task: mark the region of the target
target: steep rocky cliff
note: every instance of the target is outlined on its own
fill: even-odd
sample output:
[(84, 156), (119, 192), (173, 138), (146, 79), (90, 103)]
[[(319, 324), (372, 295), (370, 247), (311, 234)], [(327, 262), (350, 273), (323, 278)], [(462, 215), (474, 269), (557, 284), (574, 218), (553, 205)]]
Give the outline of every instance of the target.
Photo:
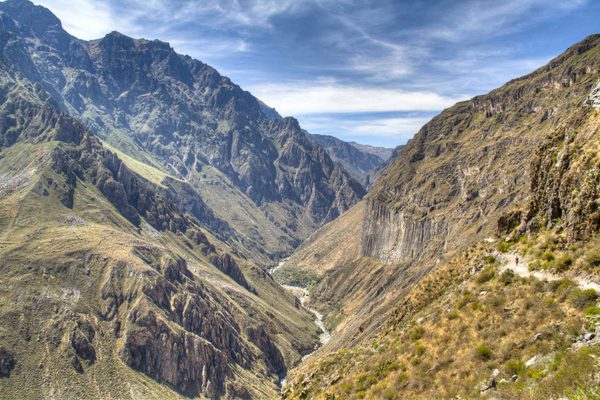
[(276, 118), (264, 104), (209, 66), (189, 57), (177, 54), (168, 44), (157, 40), (133, 39), (117, 32), (110, 33), (101, 39), (87, 42), (76, 39), (64, 31), (59, 20), (48, 10), (23, 0), (11, 0), (0, 4), (3, 56), (11, 68), (18, 70), (28, 79), (41, 85), (62, 110), (79, 119), (89, 129), (112, 146), (135, 159), (189, 183), (217, 216), (225, 221), (244, 241), (238, 247), (245, 255), (265, 263), (288, 252), (318, 226), (336, 217), (363, 196), (364, 189), (340, 167), (335, 167), (326, 153), (310, 142), (295, 120)]

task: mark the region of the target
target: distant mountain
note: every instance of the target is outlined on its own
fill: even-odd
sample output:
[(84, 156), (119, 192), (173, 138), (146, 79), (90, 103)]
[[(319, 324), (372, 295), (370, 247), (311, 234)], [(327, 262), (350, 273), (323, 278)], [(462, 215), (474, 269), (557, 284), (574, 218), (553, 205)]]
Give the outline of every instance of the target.
[(383, 162), (384, 162), (390, 159), (394, 150), (394, 149), (390, 148), (361, 144), (353, 141), (347, 142), (364, 153), (368, 153), (376, 156)]
[(313, 134), (309, 134), (308, 137), (311, 142), (324, 148), (327, 152), (333, 161), (338, 162), (357, 180), (366, 188), (370, 185), (369, 173), (388, 160), (392, 153), (392, 149), (359, 144), (354, 142), (345, 142), (333, 136)]

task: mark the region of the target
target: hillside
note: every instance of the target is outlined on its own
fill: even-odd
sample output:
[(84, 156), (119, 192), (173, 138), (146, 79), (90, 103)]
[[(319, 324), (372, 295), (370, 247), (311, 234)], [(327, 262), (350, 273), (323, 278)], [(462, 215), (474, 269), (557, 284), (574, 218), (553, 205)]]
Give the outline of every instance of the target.
[(160, 185), (132, 170), (76, 121), (58, 110), (42, 89), (0, 63), (2, 105), (0, 111), (3, 128), (0, 135), (0, 266), (2, 273), (0, 340), (1, 365), (0, 398), (178, 398), (182, 396), (274, 397), (278, 391), (279, 375), (314, 346), (318, 336), (310, 315), (262, 269), (236, 256), (235, 252), (204, 226), (226, 226), (197, 197), (191, 213), (180, 208), (176, 186), (171, 187), (170, 179), (162, 179)]
[[(400, 312), (398, 305), (424, 279), (432, 279), (430, 275), (487, 237), (519, 237), (527, 233), (534, 235), (541, 229), (562, 229), (568, 241), (586, 240), (597, 231), (598, 168), (596, 160), (600, 121), (599, 111), (594, 106), (600, 66), (600, 36), (594, 35), (575, 45), (543, 67), (492, 92), (455, 105), (432, 119), (400, 151), (363, 201), (336, 221), (320, 229), (282, 268), (293, 270), (293, 275), (310, 274), (319, 278), (311, 293), (312, 306), (323, 312), (330, 327), (335, 329), (332, 339), (319, 353), (323, 355), (350, 347), (365, 348), (374, 335), (381, 333), (392, 314)], [(344, 237), (344, 247), (359, 249), (350, 253), (358, 256), (352, 261), (331, 250), (330, 239), (344, 236), (343, 227), (360, 224), (361, 230)], [(316, 372), (324, 363), (313, 358), (314, 363), (307, 361), (300, 369), (308, 368), (313, 378), (323, 382), (334, 381), (333, 370)], [(323, 269), (306, 266), (311, 252), (325, 261)], [(349, 363), (358, 363), (358, 359), (350, 357)], [(361, 221), (354, 219), (362, 212)]]

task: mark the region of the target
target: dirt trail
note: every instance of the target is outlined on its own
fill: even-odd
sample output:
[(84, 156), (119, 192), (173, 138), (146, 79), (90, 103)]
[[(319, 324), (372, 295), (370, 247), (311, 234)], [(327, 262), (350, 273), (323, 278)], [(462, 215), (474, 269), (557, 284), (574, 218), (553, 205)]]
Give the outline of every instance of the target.
[(600, 284), (597, 283), (588, 278), (576, 276), (575, 277), (558, 275), (547, 271), (529, 271), (528, 267), (529, 261), (527, 258), (513, 254), (494, 254), (503, 264), (500, 268), (500, 272), (510, 269), (516, 274), (522, 277), (534, 276), (538, 279), (552, 281), (567, 278), (574, 282), (583, 289), (593, 289), (600, 293)]

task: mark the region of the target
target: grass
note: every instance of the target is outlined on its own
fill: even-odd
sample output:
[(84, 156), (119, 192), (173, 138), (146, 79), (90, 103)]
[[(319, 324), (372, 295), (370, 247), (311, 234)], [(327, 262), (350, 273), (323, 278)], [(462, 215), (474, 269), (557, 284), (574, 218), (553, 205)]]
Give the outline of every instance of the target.
[(275, 271), (274, 276), (277, 281), (283, 284), (302, 287), (303, 288), (308, 288), (309, 290), (317, 284), (323, 278), (310, 271), (298, 270), (292, 267), (287, 267), (285, 266)]

